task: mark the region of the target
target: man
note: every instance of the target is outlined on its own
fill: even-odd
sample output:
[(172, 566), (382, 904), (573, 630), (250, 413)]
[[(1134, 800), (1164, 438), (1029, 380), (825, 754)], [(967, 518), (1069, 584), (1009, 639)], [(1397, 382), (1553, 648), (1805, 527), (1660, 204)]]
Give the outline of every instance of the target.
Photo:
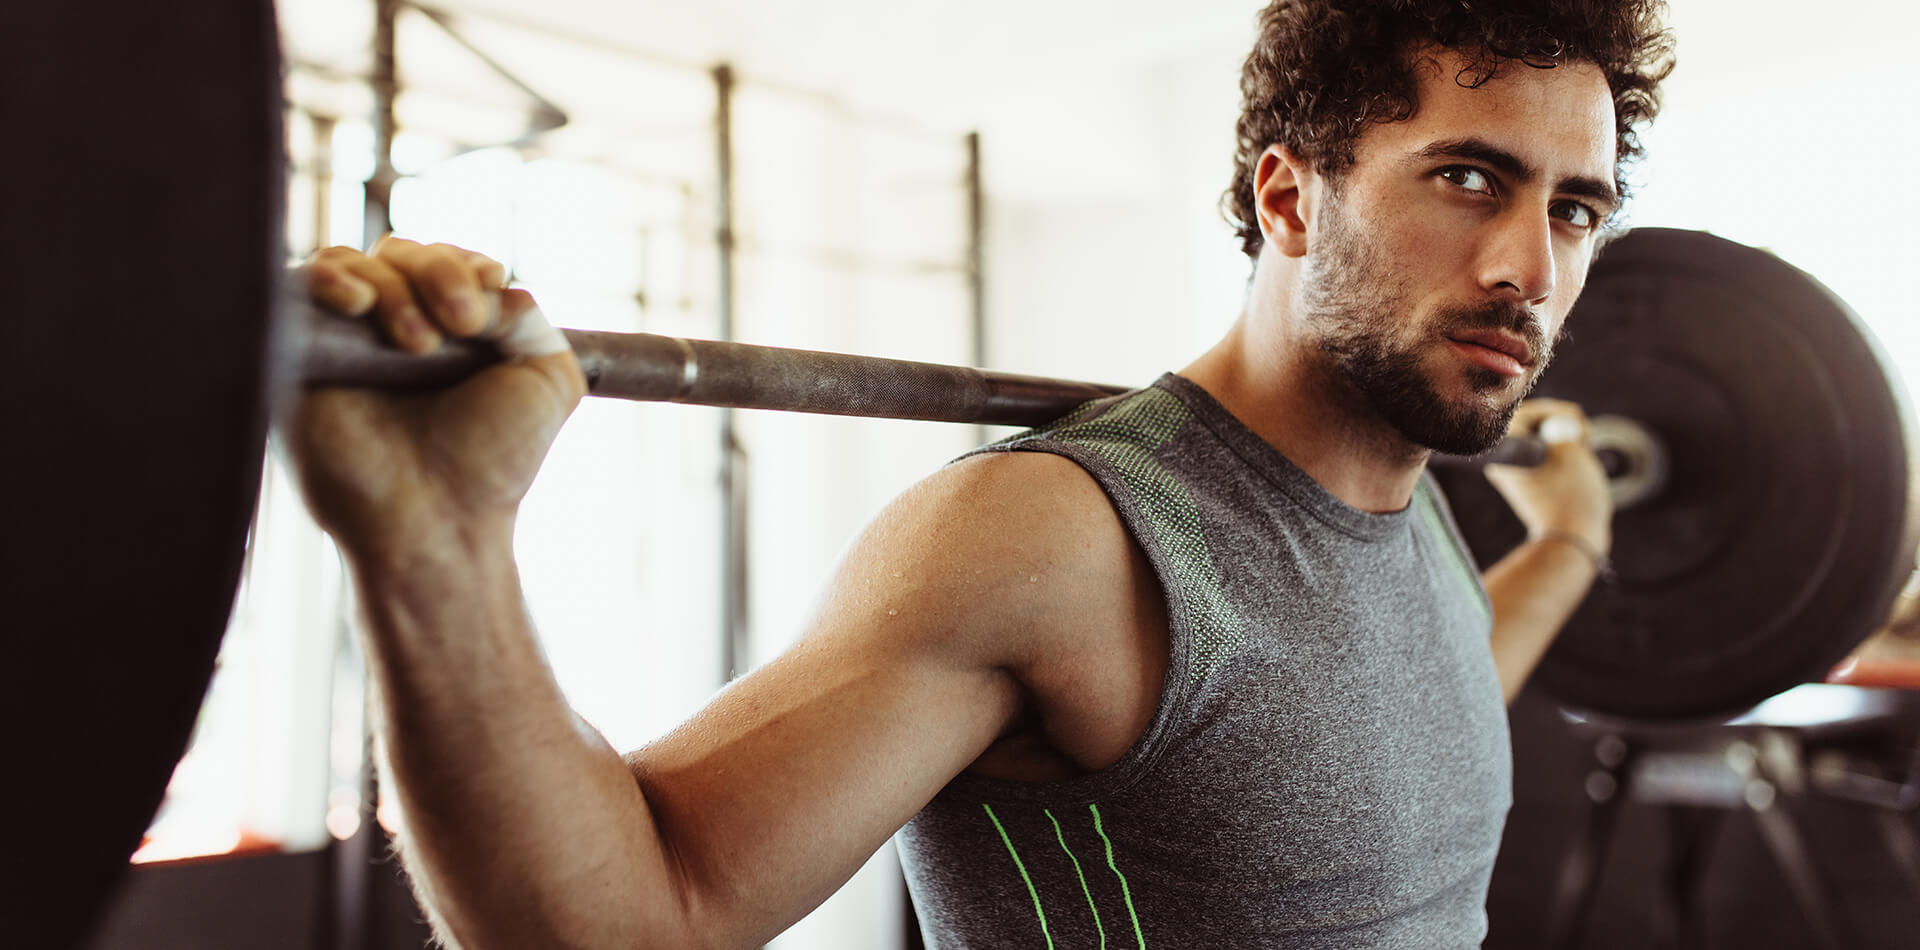
[[(1545, 364), (1620, 195), (1618, 171), (1667, 65), (1649, 4), (1382, 2), (1280, 2), (1268, 8), (1242, 83), (1247, 99), (1231, 207), (1255, 266), (1243, 314), (1224, 340), (1179, 374), (952, 465), (903, 494), (857, 540), (801, 641), (667, 736), (622, 758), (570, 711), (543, 663), (521, 601), (510, 546), (515, 507), (583, 384), (570, 354), (530, 355), (429, 397), (315, 392), (300, 407), (290, 435), (314, 512), (342, 545), (360, 594), (388, 766), (408, 824), (408, 865), (442, 932), (466, 947), (756, 946), (822, 901), (896, 831), (931, 947), (1466, 947), (1484, 936), (1486, 885), (1510, 791), (1503, 708), (1592, 581), (1610, 543), (1607, 497), (1576, 406), (1519, 402)], [(307, 271), (314, 295), (346, 314), (372, 315), (404, 349), (486, 331), (500, 266), (461, 251), (386, 240), (371, 255), (321, 253)], [(1532, 537), (1477, 583), (1424, 467), (1429, 450), (1470, 451), (1553, 417), (1576, 432), (1538, 470), (1494, 472)], [(523, 291), (504, 292), (508, 321), (532, 307)]]

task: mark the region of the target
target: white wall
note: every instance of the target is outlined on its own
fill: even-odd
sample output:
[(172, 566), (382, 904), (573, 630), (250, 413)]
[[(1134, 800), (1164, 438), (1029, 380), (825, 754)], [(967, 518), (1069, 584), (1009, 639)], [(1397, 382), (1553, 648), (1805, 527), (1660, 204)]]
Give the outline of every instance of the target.
[[(1051, 123), (1020, 116), (987, 125), (984, 136), (991, 203), (988, 216), (989, 360), (1000, 369), (1142, 386), (1163, 371), (1178, 369), (1218, 338), (1238, 313), (1249, 266), (1216, 208), (1230, 178), (1240, 50), (1239, 42), (1144, 69), (1104, 85), (1100, 98), (1080, 96), (1055, 104)], [(1079, 110), (1090, 99), (1105, 104), (1089, 112)]]

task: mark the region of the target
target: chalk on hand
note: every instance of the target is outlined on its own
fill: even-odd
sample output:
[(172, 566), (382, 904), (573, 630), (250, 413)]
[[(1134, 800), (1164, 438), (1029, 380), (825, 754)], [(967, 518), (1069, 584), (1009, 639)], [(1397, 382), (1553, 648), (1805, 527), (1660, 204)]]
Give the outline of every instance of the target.
[(533, 307), (512, 318), (497, 325), (489, 337), (504, 354), (511, 357), (552, 355), (569, 350), (569, 346), (564, 334), (553, 326), (538, 307)]
[(1541, 440), (1549, 444), (1557, 444), (1576, 441), (1581, 437), (1581, 426), (1577, 420), (1569, 416), (1557, 415), (1549, 417), (1540, 424), (1537, 434)]

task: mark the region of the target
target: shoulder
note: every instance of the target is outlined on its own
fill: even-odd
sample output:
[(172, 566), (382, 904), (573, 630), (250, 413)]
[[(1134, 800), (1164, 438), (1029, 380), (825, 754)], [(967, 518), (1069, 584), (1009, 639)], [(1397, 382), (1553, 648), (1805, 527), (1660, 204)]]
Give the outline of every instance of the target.
[(1071, 459), (1050, 452), (1016, 451), (982, 454), (959, 461), (923, 481), (900, 499), (899, 516), (936, 520), (947, 526), (950, 537), (972, 554), (998, 553), (1005, 564), (1077, 572), (1100, 565), (1103, 555), (1123, 553), (1127, 534), (1104, 490), (1087, 470)]
[(1136, 583), (1141, 558), (1103, 490), (1085, 470), (1067, 458), (1043, 452), (1004, 452), (979, 455), (956, 462), (915, 485), (889, 504), (853, 544), (829, 590), (827, 608), (895, 619), (911, 611), (919, 622), (901, 628), (943, 650), (958, 649), (996, 666), (1021, 667), (1028, 651), (1046, 649), (1056, 630), (1082, 628)]
[(1029, 543), (1059, 543), (1060, 535), (1116, 522), (1104, 492), (1089, 472), (1070, 458), (1044, 451), (987, 452), (957, 461), (912, 487), (893, 508), (901, 513), (957, 517), (999, 536), (1033, 534)]

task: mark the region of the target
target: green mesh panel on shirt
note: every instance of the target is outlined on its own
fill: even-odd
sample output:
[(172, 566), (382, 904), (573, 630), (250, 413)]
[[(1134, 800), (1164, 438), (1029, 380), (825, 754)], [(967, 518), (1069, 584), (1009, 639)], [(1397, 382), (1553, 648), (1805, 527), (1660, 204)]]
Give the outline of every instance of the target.
[(1008, 440), (1009, 445), (1028, 439), (1046, 439), (1071, 444), (1092, 452), (1109, 465), (1126, 487), (1153, 534), (1179, 589), (1169, 600), (1191, 632), (1190, 662), (1185, 672), (1191, 684), (1206, 679), (1243, 641), (1244, 624), (1226, 597), (1203, 531), (1199, 509), (1186, 488), (1155, 456), (1194, 415), (1177, 396), (1155, 387), (1126, 398), (1103, 413), (1097, 406), (1080, 408), (1043, 432)]

